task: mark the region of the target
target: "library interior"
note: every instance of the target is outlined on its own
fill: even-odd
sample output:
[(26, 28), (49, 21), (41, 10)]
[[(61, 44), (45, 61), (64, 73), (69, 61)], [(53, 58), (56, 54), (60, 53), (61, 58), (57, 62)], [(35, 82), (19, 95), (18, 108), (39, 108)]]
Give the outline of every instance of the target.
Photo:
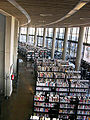
[(0, 0), (0, 120), (90, 120), (90, 0)]

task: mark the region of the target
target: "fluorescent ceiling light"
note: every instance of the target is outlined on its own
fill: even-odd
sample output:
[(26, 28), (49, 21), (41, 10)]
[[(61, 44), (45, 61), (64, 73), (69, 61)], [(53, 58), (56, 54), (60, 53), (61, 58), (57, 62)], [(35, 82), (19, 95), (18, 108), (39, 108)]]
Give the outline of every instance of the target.
[(87, 2), (81, 2), (79, 3), (78, 3), (74, 9), (74, 10), (78, 10), (82, 8), (83, 6), (87, 4)]
[(71, 16), (70, 14), (66, 14), (68, 15), (64, 16), (64, 18), (67, 18)]
[(80, 18), (80, 20), (86, 19), (90, 19), (90, 18)]
[(63, 23), (66, 24), (72, 24), (70, 23)]
[(51, 16), (53, 15), (51, 14), (40, 14), (40, 16), (44, 17)]
[(47, 21), (37, 21), (43, 23)]
[(72, 15), (73, 14), (78, 11), (75, 10), (71, 10), (68, 14)]
[[(46, 26), (50, 25), (55, 24), (64, 20), (68, 18), (75, 13), (79, 11), (77, 10), (79, 10), (90, 1), (90, 0), (80, 0), (80, 2), (68, 13), (63, 17), (55, 21), (48, 24), (43, 25)], [(47, 15), (45, 14), (41, 14), (39, 15), (45, 17)]]

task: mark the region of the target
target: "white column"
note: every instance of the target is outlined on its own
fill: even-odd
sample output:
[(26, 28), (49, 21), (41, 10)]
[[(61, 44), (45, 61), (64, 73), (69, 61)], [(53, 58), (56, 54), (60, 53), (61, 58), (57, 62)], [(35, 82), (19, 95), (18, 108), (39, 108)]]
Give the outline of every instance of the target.
[(34, 41), (34, 46), (37, 46), (37, 28), (35, 28), (35, 32)]
[(46, 44), (45, 46), (46, 42), (46, 28), (44, 28), (43, 37), (43, 47), (46, 47)]
[(20, 43), (20, 39), (21, 31), (21, 27), (19, 27), (19, 39), (18, 37), (19, 41)]
[(66, 60), (66, 56), (67, 48), (68, 34), (68, 30), (69, 30), (66, 26), (65, 31), (65, 33), (63, 46), (63, 50), (62, 59), (65, 60)]
[(4, 77), (4, 67), (5, 53), (5, 25), (6, 17), (1, 14), (0, 15), (0, 90), (4, 91), (4, 80), (5, 82)]
[(14, 63), (13, 65), (14, 59), (13, 61), (14, 57), (14, 34), (15, 30), (14, 32), (15, 22), (15, 18), (13, 17), (6, 17), (6, 27), (5, 42), (5, 96), (10, 96), (12, 92), (13, 88), (12, 90), (12, 84), (11, 75), (13, 72), (13, 71)]
[(80, 69), (81, 60), (82, 56), (83, 42), (84, 39), (85, 29), (84, 27), (80, 27), (79, 36), (78, 42), (77, 53), (76, 58), (75, 69), (78, 70)]
[(18, 73), (17, 72), (17, 56), (18, 44), (18, 22), (19, 21), (15, 20), (15, 30), (14, 34), (15, 32), (14, 39), (14, 74)]
[(54, 59), (55, 46), (56, 34), (56, 28), (54, 28), (53, 31), (53, 38), (52, 45), (52, 49), (51, 58)]
[(29, 41), (29, 27), (27, 27), (27, 31), (26, 38), (26, 43), (30, 42)]

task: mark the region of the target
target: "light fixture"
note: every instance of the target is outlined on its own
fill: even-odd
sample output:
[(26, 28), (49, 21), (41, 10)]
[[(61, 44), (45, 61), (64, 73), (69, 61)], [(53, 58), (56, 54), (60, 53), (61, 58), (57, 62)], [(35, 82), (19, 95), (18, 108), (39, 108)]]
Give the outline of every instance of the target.
[(68, 25), (72, 23), (63, 23)]
[(43, 23), (47, 22), (43, 20), (42, 21), (38, 21), (38, 22)]
[(87, 1), (83, 1), (79, 3), (78, 3), (74, 9), (72, 10), (78, 10), (82, 8), (83, 6), (87, 4)]
[(90, 19), (90, 18), (80, 18), (80, 20), (89, 19)]
[(51, 14), (40, 14), (40, 16), (44, 17), (48, 17), (53, 15)]
[(71, 15), (75, 13), (76, 11), (77, 10), (72, 10), (67, 14)]
[(63, 17), (66, 18), (67, 18), (71, 16), (71, 14), (67, 14), (67, 15)]
[[(75, 13), (79, 11), (77, 10), (79, 10), (89, 2), (90, 0), (80, 0), (80, 2), (68, 13), (63, 17), (55, 21), (48, 24), (43, 25), (46, 26), (50, 25), (55, 24), (64, 20), (68, 18), (74, 14)], [(40, 16), (44, 16), (43, 17), (47, 16), (47, 14), (40, 14)], [(51, 17), (51, 14), (50, 15)]]

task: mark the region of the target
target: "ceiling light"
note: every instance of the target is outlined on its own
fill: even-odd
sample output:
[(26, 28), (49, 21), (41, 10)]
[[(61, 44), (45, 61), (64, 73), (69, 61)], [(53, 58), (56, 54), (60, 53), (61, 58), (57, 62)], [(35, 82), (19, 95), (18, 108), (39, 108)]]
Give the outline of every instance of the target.
[(87, 2), (83, 1), (85, 2), (82, 2), (78, 3), (74, 9), (74, 10), (78, 10), (82, 8), (83, 6), (87, 4)]
[(86, 19), (90, 19), (90, 18), (80, 18), (80, 20)]
[(63, 17), (67, 18), (71, 16), (72, 15), (68, 14), (65, 16)]
[(39, 21), (37, 22), (43, 23), (47, 22), (45, 21)]
[(51, 14), (40, 14), (40, 16), (44, 17), (51, 16), (53, 15)]
[(68, 14), (72, 15), (73, 14), (77, 11), (75, 10), (71, 10)]
[(70, 23), (63, 23), (66, 24), (72, 24)]

